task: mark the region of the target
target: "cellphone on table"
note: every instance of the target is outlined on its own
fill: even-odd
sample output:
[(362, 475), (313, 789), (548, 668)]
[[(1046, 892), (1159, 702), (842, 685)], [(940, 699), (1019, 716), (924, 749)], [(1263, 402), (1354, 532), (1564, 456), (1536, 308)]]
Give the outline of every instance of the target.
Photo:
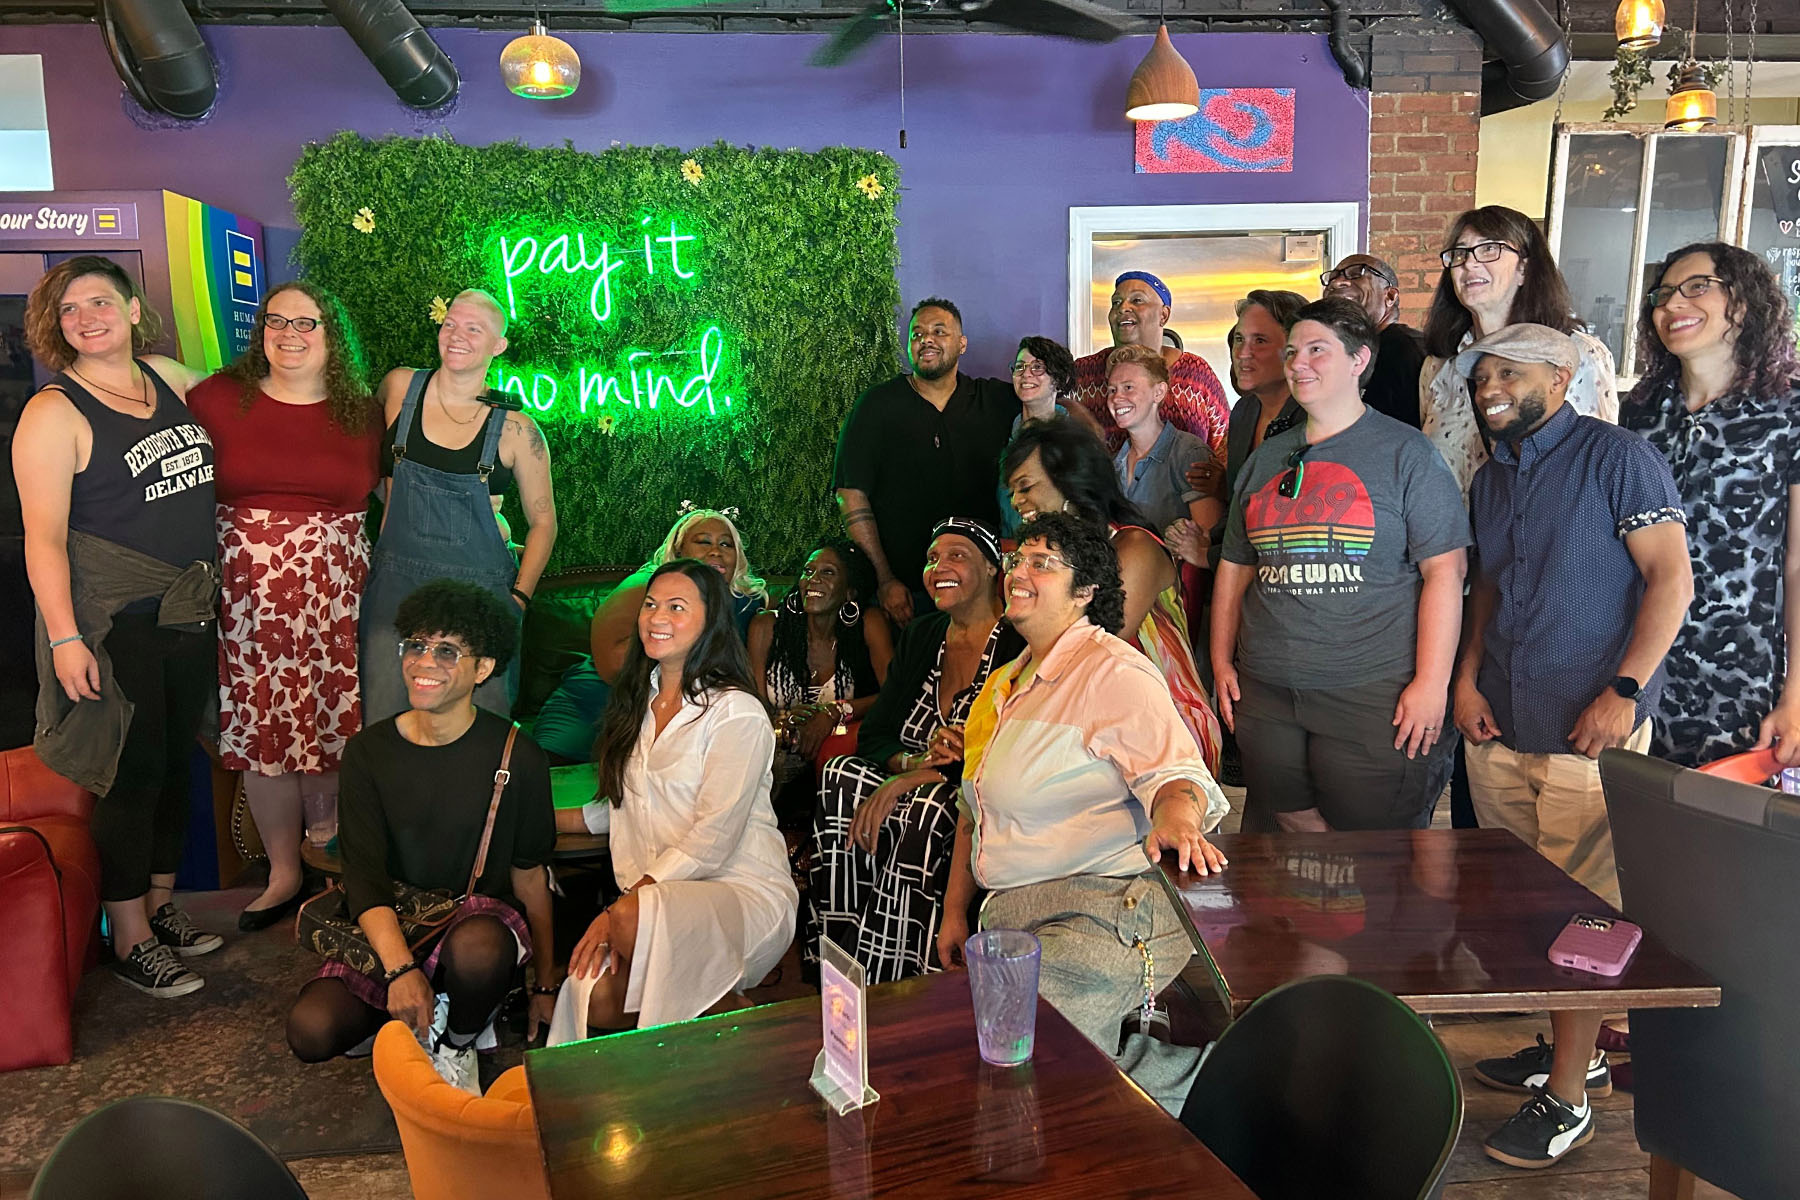
[(1621, 974), (1631, 959), (1642, 938), (1642, 928), (1626, 920), (1578, 913), (1571, 919), (1552, 944), (1548, 953), (1549, 960), (1557, 965), (1611, 977)]

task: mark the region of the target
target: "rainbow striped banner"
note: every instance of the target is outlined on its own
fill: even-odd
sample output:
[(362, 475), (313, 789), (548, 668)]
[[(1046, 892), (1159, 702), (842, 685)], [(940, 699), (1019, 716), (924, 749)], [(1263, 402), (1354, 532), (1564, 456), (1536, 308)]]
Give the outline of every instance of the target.
[(164, 211), (172, 305), (180, 360), (194, 369), (216, 370), (247, 348), (266, 278), (261, 224), (172, 192), (163, 192)]

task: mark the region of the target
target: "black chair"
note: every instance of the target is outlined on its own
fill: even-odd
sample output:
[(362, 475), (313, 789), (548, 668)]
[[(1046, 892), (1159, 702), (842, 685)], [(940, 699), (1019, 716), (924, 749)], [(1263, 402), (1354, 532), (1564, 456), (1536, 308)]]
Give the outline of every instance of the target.
[(1397, 998), (1368, 982), (1345, 976), (1316, 976), (1288, 983), (1260, 998), (1223, 1033), (1207, 1055), (1181, 1115), (1182, 1122), (1262, 1200), (1414, 1200), (1431, 1194), (1450, 1156), (1462, 1125), (1462, 1095), (1458, 1076), (1444, 1048), (1427, 1024)]
[(1791, 916), (1800, 908), (1800, 798), (1620, 750), (1606, 750), (1599, 760), (1626, 914), (1720, 984), (1722, 1003), (1717, 1008), (1632, 1010), (1630, 1032), (1637, 1139), (1652, 1158), (1651, 1196), (1674, 1196), (1688, 1171), (1744, 1200), (1800, 1195), (1800, 1089), (1794, 1085), (1800, 1058), (1800, 952), (1796, 948)]
[(38, 1175), (30, 1195), (31, 1200), (249, 1200), (306, 1200), (306, 1193), (280, 1159), (248, 1130), (205, 1106), (169, 1097), (141, 1096), (115, 1102), (81, 1119), (59, 1142)]

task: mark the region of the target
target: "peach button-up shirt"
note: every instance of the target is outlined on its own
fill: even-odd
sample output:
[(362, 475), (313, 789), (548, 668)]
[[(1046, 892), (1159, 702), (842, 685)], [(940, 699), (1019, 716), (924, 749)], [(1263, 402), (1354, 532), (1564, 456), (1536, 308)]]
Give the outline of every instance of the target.
[(1084, 874), (1129, 877), (1150, 869), (1141, 845), (1150, 828), (1149, 812), (1157, 791), (1173, 780), (1191, 780), (1213, 808), (1226, 803), (1173, 704), (1163, 677), (1136, 648), (1083, 619), (1062, 634), (1025, 686), (1017, 683), (1031, 659), (1030, 651), (992, 672), (972, 710), (966, 732), (962, 806), (974, 820), (973, 871), (978, 884), (992, 891)]

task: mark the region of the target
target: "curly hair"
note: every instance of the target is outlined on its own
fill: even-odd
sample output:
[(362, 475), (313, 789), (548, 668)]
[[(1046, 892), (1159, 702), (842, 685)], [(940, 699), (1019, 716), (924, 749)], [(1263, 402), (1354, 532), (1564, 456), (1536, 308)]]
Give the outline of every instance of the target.
[[(1586, 327), (1574, 314), (1575, 303), (1542, 231), (1528, 216), (1508, 207), (1491, 205), (1465, 211), (1450, 226), (1443, 249), (1450, 250), (1464, 233), (1472, 232), (1483, 238), (1504, 241), (1519, 250), (1524, 277), (1509, 310), (1507, 324), (1538, 323), (1568, 334)], [(1447, 359), (1459, 351), (1464, 336), (1473, 328), (1473, 316), (1456, 296), (1449, 267), (1443, 268), (1427, 315), (1424, 331), (1428, 355)]]
[(32, 289), (27, 301), (25, 317), (25, 341), (31, 353), (47, 368), (60, 373), (75, 362), (79, 355), (62, 334), (60, 306), (68, 287), (79, 278), (98, 276), (106, 280), (122, 299), (139, 303), (139, 319), (132, 329), (132, 352), (134, 356), (145, 353), (162, 335), (161, 319), (130, 275), (114, 260), (96, 255), (81, 255), (66, 260), (50, 268)]
[(744, 540), (735, 521), (723, 512), (706, 508), (689, 509), (678, 517), (657, 549), (645, 566), (656, 567), (673, 561), (678, 557), (677, 552), (688, 529), (702, 520), (717, 520), (726, 526), (732, 538), (737, 557), (736, 565), (729, 582), (731, 592), (738, 597), (757, 597), (760, 607), (766, 607), (770, 599), (766, 582), (751, 568)]
[[(1682, 258), (1696, 254), (1709, 255), (1731, 301), (1727, 317), (1738, 333), (1733, 350), (1735, 371), (1733, 385), (1760, 397), (1789, 388), (1800, 374), (1793, 313), (1777, 279), (1757, 254), (1717, 241), (1695, 243), (1679, 248), (1648, 272), (1660, 284), (1665, 273)], [(1639, 313), (1639, 359), (1642, 375), (1626, 403), (1643, 404), (1680, 376), (1680, 360), (1663, 345), (1653, 322), (1654, 308), (1647, 293)]]
[(1026, 423), (1002, 452), (1000, 479), (1004, 483), (1036, 452), (1049, 481), (1080, 516), (1102, 524), (1148, 527), (1142, 513), (1123, 495), (1104, 444), (1080, 427), (1069, 422)]
[(1125, 594), (1116, 554), (1104, 528), (1065, 513), (1049, 513), (1036, 516), (1024, 523), (1016, 534), (1020, 548), (1035, 539), (1042, 540), (1049, 549), (1060, 555), (1072, 570), (1071, 591), (1092, 586), (1095, 592), (1084, 613), (1089, 622), (1116, 636), (1124, 623)]
[[(737, 631), (727, 584), (712, 567), (690, 557), (666, 561), (651, 574), (649, 585), (665, 575), (682, 574), (699, 589), (704, 612), (701, 631), (683, 661), (683, 695), (705, 707), (708, 692), (735, 690), (756, 696), (745, 646)], [(638, 742), (645, 714), (651, 701), (650, 682), (653, 663), (644, 650), (640, 637), (630, 637), (625, 659), (603, 715), (593, 756), (598, 768), (599, 795), (609, 798), (616, 809), (622, 802), (625, 768)]]
[(356, 435), (366, 431), (377, 416), (367, 380), (367, 366), (362, 344), (344, 306), (333, 293), (312, 282), (296, 280), (274, 285), (258, 305), (247, 349), (219, 373), (237, 381), (241, 388), (240, 411), (249, 411), (261, 391), (261, 382), (271, 374), (265, 347), (266, 321), (270, 301), (286, 292), (298, 292), (313, 300), (321, 315), (327, 350), (324, 378), (328, 410), (332, 422), (343, 434)]
[[(807, 659), (807, 615), (785, 603), (776, 607), (768, 660), (769, 667), (777, 666), (803, 686), (810, 682), (811, 672)], [(819, 552), (830, 551), (844, 564), (850, 599), (860, 606), (876, 603), (878, 576), (866, 552), (849, 539), (828, 537), (817, 543), (807, 556), (807, 562)], [(834, 674), (848, 673), (849, 677), (873, 677), (873, 668), (865, 638), (864, 622), (860, 617), (848, 626), (834, 620), (835, 654)], [(801, 582), (797, 580), (787, 595), (797, 597)]]
[(474, 584), (446, 578), (426, 582), (403, 599), (396, 610), (395, 627), (405, 638), (432, 635), (460, 638), (475, 656), (495, 660), (494, 674), (503, 673), (516, 651), (519, 634), (517, 616), (508, 602)]
[(1150, 379), (1152, 384), (1167, 384), (1169, 380), (1168, 366), (1159, 350), (1134, 344), (1129, 344), (1113, 348), (1107, 355), (1106, 366), (1108, 374), (1117, 366), (1132, 365), (1140, 367)]
[(1042, 363), (1058, 398), (1073, 397), (1076, 387), (1076, 369), (1072, 353), (1059, 342), (1045, 336), (1028, 336), (1021, 339), (1015, 354), (1015, 364), (1019, 352), (1028, 352)]

